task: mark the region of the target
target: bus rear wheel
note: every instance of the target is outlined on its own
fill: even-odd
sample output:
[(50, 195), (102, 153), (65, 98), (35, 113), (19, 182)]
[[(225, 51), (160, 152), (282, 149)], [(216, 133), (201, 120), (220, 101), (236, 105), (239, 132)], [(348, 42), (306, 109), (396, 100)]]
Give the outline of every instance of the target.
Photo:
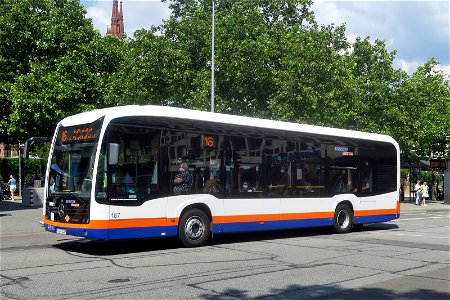
[(185, 247), (198, 247), (203, 245), (209, 238), (211, 225), (208, 217), (204, 211), (199, 209), (191, 209), (184, 213), (181, 217), (178, 230), (178, 235), (181, 242)]
[(335, 211), (334, 220), (334, 227), (337, 233), (347, 233), (352, 229), (354, 221), (354, 216), (352, 211), (350, 207), (346, 204), (341, 204), (339, 205), (338, 205)]

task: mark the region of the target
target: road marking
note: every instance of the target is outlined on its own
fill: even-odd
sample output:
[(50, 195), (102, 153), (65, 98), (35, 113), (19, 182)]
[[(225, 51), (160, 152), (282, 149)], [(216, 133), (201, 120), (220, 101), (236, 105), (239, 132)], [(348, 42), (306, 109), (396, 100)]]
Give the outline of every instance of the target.
[(444, 239), (449, 239), (448, 235), (447, 237), (431, 236), (429, 236), (433, 238)]
[(450, 214), (449, 216), (438, 216), (426, 217), (416, 218), (412, 218), (406, 219), (402, 218), (394, 220), (392, 221), (394, 222), (398, 221), (402, 221), (419, 220), (436, 219), (441, 219), (446, 217), (450, 218)]
[(448, 241), (449, 237), (447, 236), (432, 236), (416, 234), (412, 234), (395, 232), (370, 232), (371, 236), (372, 234), (375, 235), (381, 234), (383, 235), (387, 233), (388, 234), (397, 236), (412, 237), (423, 237), (432, 238), (443, 239), (447, 239)]

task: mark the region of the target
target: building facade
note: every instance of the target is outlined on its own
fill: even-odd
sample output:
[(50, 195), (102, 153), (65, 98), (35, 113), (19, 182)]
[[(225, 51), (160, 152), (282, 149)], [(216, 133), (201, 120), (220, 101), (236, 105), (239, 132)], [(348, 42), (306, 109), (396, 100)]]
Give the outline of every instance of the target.
[(123, 12), (122, 1), (120, 1), (120, 8), (119, 10), (118, 4), (118, 0), (113, 0), (112, 15), (111, 20), (111, 24), (107, 29), (107, 35), (117, 36), (121, 37), (124, 33)]

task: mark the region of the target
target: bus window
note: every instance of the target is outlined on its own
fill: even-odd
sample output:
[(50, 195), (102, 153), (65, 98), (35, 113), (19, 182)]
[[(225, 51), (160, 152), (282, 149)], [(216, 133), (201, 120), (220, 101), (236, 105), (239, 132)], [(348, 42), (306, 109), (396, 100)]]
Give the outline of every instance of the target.
[[(117, 143), (119, 146), (119, 159), (117, 165), (106, 165), (108, 178), (97, 184), (98, 191), (96, 197), (102, 196), (102, 186), (104, 181), (108, 186), (109, 196), (112, 204), (116, 203), (122, 205), (124, 201), (131, 205), (141, 203), (144, 201), (160, 196), (158, 166), (158, 158), (160, 131), (147, 128), (140, 128), (135, 126), (113, 125), (110, 129), (109, 138), (111, 143)], [(105, 169), (100, 165), (105, 165), (105, 162), (102, 163), (102, 155), (106, 151), (102, 149), (99, 170)]]
[(329, 161), (329, 170), (330, 186), (332, 194), (349, 193), (357, 193), (359, 184), (358, 161), (358, 149), (352, 146), (338, 145), (329, 145), (327, 150)]
[(299, 148), (298, 147), (293, 151), (289, 153), (289, 159), (292, 168), (293, 186), (293, 194), (297, 197), (318, 197), (324, 192), (325, 186), (325, 169), (324, 164), (326, 148), (326, 145), (322, 145), (318, 143), (303, 143), (298, 142)]

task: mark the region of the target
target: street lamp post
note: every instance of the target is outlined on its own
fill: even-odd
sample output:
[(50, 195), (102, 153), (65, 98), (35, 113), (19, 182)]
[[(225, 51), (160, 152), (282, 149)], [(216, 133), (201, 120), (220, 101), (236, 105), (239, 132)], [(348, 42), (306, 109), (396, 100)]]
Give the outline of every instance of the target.
[(444, 156), (445, 155), (447, 156), (446, 163), (446, 169), (444, 173), (444, 203), (450, 205), (450, 157), (449, 159), (450, 153), (450, 135), (446, 135), (445, 138), (446, 143)]
[(214, 112), (214, 66), (214, 50), (215, 46), (214, 42), (215, 30), (215, 26), (214, 22), (215, 16), (214, 18), (215, 9), (214, 0), (212, 0), (212, 42), (211, 61), (211, 112)]

